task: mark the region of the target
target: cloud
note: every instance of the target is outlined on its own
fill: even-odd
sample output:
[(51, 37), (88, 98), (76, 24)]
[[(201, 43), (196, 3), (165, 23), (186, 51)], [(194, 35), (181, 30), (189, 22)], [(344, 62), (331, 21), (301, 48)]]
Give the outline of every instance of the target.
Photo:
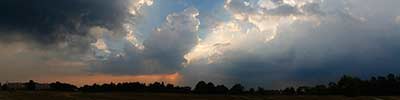
[[(22, 0), (2, 0), (0, 6), (0, 12), (2, 12), (2, 16), (0, 18), (0, 30), (2, 33), (17, 32), (21, 35), (31, 38), (38, 42), (49, 44), (60, 41), (64, 41), (71, 35), (78, 35), (83, 37), (87, 36), (88, 29), (93, 26), (100, 26), (115, 31), (119, 30), (127, 21), (131, 21), (134, 17), (139, 15), (131, 12), (139, 12), (141, 8), (152, 4), (152, 0), (84, 0), (86, 1), (78, 0), (60, 0), (56, 1), (52, 0), (32, 0), (28, 1)], [(7, 38), (11, 34), (0, 34), (2, 38)]]
[[(84, 75), (91, 74), (87, 71), (91, 63), (98, 60), (108, 54), (102, 50), (118, 51), (119, 45), (109, 44), (122, 41), (111, 37), (127, 37), (127, 44), (135, 46), (139, 46), (139, 40), (135, 40), (134, 27), (134, 20), (140, 19), (141, 11), (144, 7), (152, 4), (152, 0), (88, 0), (84, 1), (80, 0), (61, 0), (57, 1), (51, 0), (44, 0), (40, 1), (32, 0), (27, 1), (23, 0), (2, 0), (0, 3), (0, 12), (2, 13), (0, 17), (0, 34), (1, 54), (8, 55), (0, 57), (1, 61), (0, 64), (2, 71), (0, 76), (3, 76), (0, 81), (6, 81), (36, 79), (39, 77), (52, 76), (65, 76)], [(135, 10), (136, 14), (131, 14), (132, 10)], [(99, 53), (101, 50), (103, 54)], [(100, 47), (95, 49), (94, 47)]]
[[(364, 77), (367, 76), (395, 71), (399, 58), (392, 55), (397, 55), (400, 46), (395, 43), (396, 39), (399, 35), (398, 25), (392, 20), (398, 11), (384, 6), (391, 2), (376, 2), (381, 9), (365, 10), (365, 3), (359, 3), (363, 1), (348, 2), (344, 1), (322, 1), (310, 0), (298, 1), (290, 0), (274, 1), (266, 0), (256, 3), (249, 1), (241, 0), (228, 0), (224, 8), (232, 13), (232, 18), (228, 21), (219, 23), (192, 51), (185, 56), (190, 62), (182, 73), (184, 81), (190, 84), (194, 81), (205, 80), (228, 84), (232, 84), (240, 82), (250, 86), (262, 85), (268, 88), (280, 88), (289, 85), (317, 84), (324, 83), (331, 81), (344, 74), (350, 74)], [(281, 9), (284, 5), (291, 9)], [(374, 2), (368, 3), (368, 5), (373, 7)], [(391, 10), (387, 11), (380, 11), (385, 8)], [(269, 2), (271, 4), (265, 4), (261, 2)], [(272, 14), (271, 11), (277, 11)]]
[(8, 43), (0, 43), (0, 54), (2, 55), (0, 58), (0, 81), (25, 81), (31, 79), (35, 79), (40, 77), (53, 76), (77, 75), (81, 75), (88, 64), (84, 61), (77, 59), (87, 57), (84, 55), (78, 55), (80, 54), (73, 55), (69, 55), (69, 53), (73, 52), (77, 53), (72, 49), (68, 49), (66, 50), (61, 47), (57, 46), (53, 46), (49, 47), (49, 46), (44, 47), (39, 44), (23, 41), (18, 42)]
[[(134, 45), (129, 45), (129, 38), (125, 38), (125, 40), (117, 41), (112, 39), (102, 38), (100, 42), (106, 41), (103, 43), (96, 43), (94, 44), (98, 49), (103, 51), (103, 53), (107, 53), (110, 50), (114, 53), (119, 51), (112, 50), (113, 48), (121, 51), (120, 54), (115, 54), (110, 56), (106, 56), (106, 59), (93, 65), (92, 71), (95, 72), (118, 75), (132, 75), (155, 74), (168, 74), (175, 73), (181, 69), (182, 69), (182, 63), (186, 62), (183, 57), (193, 46), (197, 44), (198, 38), (198, 34), (197, 34), (200, 23), (198, 18), (199, 12), (194, 8), (188, 8), (183, 11), (179, 13), (173, 13), (167, 16), (164, 24), (163, 24), (153, 32), (149, 36), (148, 38), (144, 40), (142, 44), (138, 47)], [(108, 33), (103, 31), (99, 33)], [(104, 49), (106, 47), (111, 49)], [(107, 44), (104, 47), (103, 44)], [(122, 44), (119, 47), (118, 44)], [(115, 46), (113, 47), (107, 47), (109, 46)]]
[[(274, 39), (278, 34), (278, 30), (280, 27), (289, 26), (293, 23), (297, 21), (308, 21), (312, 23), (318, 24), (318, 16), (308, 15), (303, 14), (301, 15), (294, 12), (291, 12), (293, 15), (286, 14), (282, 16), (265, 12), (264, 8), (265, 4), (264, 1), (256, 2), (252, 2), (245, 0), (227, 0), (224, 6), (225, 10), (231, 13), (232, 17), (229, 21), (221, 22), (217, 23), (211, 30), (204, 39), (202, 39), (198, 45), (189, 53), (185, 56), (187, 60), (191, 61), (195, 60), (208, 59), (209, 63), (213, 62), (221, 56), (223, 56), (223, 53), (227, 51), (233, 51), (252, 52), (261, 48), (255, 48), (251, 46), (258, 45), (266, 45), (266, 43)], [(267, 8), (274, 10), (279, 8), (284, 2), (280, 3), (276, 3), (279, 1), (268, 1), (278, 7), (274, 8)], [(276, 10), (285, 13), (290, 13), (285, 11), (284, 11)], [(306, 3), (301, 6), (307, 5)]]

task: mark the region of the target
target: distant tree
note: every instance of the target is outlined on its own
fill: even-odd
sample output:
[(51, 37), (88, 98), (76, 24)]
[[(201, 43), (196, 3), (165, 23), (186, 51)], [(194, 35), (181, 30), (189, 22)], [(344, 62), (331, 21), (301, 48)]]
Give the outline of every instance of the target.
[(285, 95), (295, 95), (296, 93), (295, 89), (292, 87), (287, 87), (289, 88), (286, 88), (281, 92)]
[(1, 90), (8, 90), (8, 88), (7, 84), (5, 84), (1, 86)]
[(221, 94), (227, 94), (229, 90), (226, 86), (222, 85), (217, 85), (215, 89), (216, 93)]
[(167, 84), (165, 88), (166, 90), (164, 91), (169, 92), (177, 92), (175, 91), (176, 87), (172, 84)]
[(344, 75), (338, 82), (338, 87), (341, 89), (342, 93), (348, 96), (357, 96), (361, 94), (361, 92), (362, 80), (361, 80), (358, 78)]
[(300, 86), (302, 87), (298, 87), (296, 90), (296, 94), (301, 95), (305, 95), (310, 91), (310, 87), (304, 86)]
[(30, 81), (27, 83), (25, 83), (26, 89), (29, 90), (35, 90), (36, 89), (36, 85), (37, 83), (32, 80), (28, 80)]
[(195, 93), (207, 93), (208, 92), (207, 87), (207, 83), (203, 81), (201, 81), (197, 83), (193, 91)]
[(265, 94), (265, 89), (261, 87), (257, 87), (256, 93), (259, 94)]
[(211, 94), (215, 94), (216, 93), (216, 89), (215, 85), (211, 82), (209, 82), (209, 84), (208, 82), (206, 86), (207, 92), (207, 93)]
[(328, 88), (324, 85), (316, 85), (313, 90), (315, 90), (314, 93), (318, 95), (325, 95), (329, 94), (329, 92)]
[(400, 90), (396, 90), (400, 88), (399, 87), (396, 81), (396, 76), (393, 74), (388, 74), (386, 77), (387, 80), (385, 82), (384, 87), (385, 85), (384, 89), (387, 93), (387, 95), (394, 95)]
[(244, 91), (244, 86), (243, 86), (240, 84), (237, 84), (233, 85), (231, 89), (228, 91), (232, 94), (242, 94)]
[(255, 94), (255, 89), (254, 88), (250, 88), (248, 92), (250, 94)]
[(393, 95), (400, 95), (400, 76), (396, 76), (395, 74), (389, 74), (385, 76), (376, 76), (372, 77), (368, 80), (362, 80), (359, 78), (345, 75), (339, 79), (336, 83), (334, 82), (330, 82), (327, 86), (321, 85), (317, 85), (313, 87), (309, 87), (308, 89), (300, 88), (300, 87), (296, 90), (297, 94), (301, 94), (322, 95), (339, 95), (354, 96), (365, 95), (372, 96)]
[(167, 84), (166, 86), (164, 82), (155, 82), (148, 85), (144, 84), (145, 83), (133, 82), (126, 82), (124, 83), (119, 83), (115, 84), (113, 83), (98, 85), (99, 84), (88, 85), (84, 85), (84, 86), (79, 88), (80, 91), (87, 92), (110, 92), (114, 91), (123, 92), (160, 92), (179, 93), (189, 93), (191, 92), (191, 88), (189, 87), (181, 87), (175, 86), (172, 84)]
[(50, 83), (50, 87), (52, 90), (59, 91), (76, 91), (78, 88), (75, 86), (71, 84), (58, 82), (54, 82), (56, 83)]
[(207, 83), (203, 81), (201, 81), (197, 83), (193, 91), (193, 93), (206, 94), (225, 94), (227, 93), (229, 89), (223, 85), (219, 85), (215, 86), (212, 82)]
[(191, 87), (175, 87), (174, 92), (181, 93), (190, 93), (191, 91)]
[(156, 83), (151, 84), (150, 83), (148, 87), (151, 92), (163, 92), (165, 90), (165, 86), (164, 82), (160, 83), (158, 82), (154, 82)]

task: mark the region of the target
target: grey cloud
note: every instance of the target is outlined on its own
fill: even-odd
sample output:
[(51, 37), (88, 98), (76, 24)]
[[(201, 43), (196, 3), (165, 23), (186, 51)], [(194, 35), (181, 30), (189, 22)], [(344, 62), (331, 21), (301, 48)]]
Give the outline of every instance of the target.
[[(375, 9), (370, 11), (362, 10), (363, 14), (359, 11), (366, 6), (360, 1), (355, 1), (356, 4), (351, 5), (352, 9), (346, 10), (342, 7), (338, 7), (335, 5), (322, 4), (318, 5), (312, 5), (310, 12), (316, 12), (325, 14), (318, 18), (318, 24), (308, 21), (296, 21), (291, 25), (278, 27), (278, 34), (275, 39), (265, 44), (253, 45), (258, 49), (250, 53), (237, 50), (227, 51), (220, 62), (209, 64), (205, 62), (199, 62), (190, 66), (186, 70), (182, 72), (185, 80), (192, 80), (196, 81), (201, 80), (214, 81), (226, 84), (233, 84), (239, 82), (243, 83), (248, 86), (264, 86), (268, 88), (281, 88), (290, 85), (301, 85), (320, 84), (335, 80), (344, 74), (354, 75), (364, 77), (388, 73), (399, 73), (400, 59), (397, 55), (399, 55), (400, 45), (398, 41), (400, 34), (399, 26), (393, 20), (393, 15), (398, 14), (399, 10), (391, 9), (384, 12), (379, 10), (387, 8), (384, 4), (392, 4), (392, 2), (377, 1), (380, 9)], [(329, 1), (332, 2), (343, 2), (341, 1)], [(218, 76), (216, 77), (206, 77), (208, 76)], [(334, 10), (330, 9), (325, 8), (334, 8)]]
[(275, 2), (275, 3), (277, 7), (275, 8), (270, 9), (266, 9), (263, 11), (271, 15), (283, 16), (296, 15), (314, 15), (323, 16), (324, 14), (324, 13), (320, 7), (321, 6), (320, 1), (316, 0), (313, 2), (308, 2), (301, 6), (291, 5), (283, 3), (282, 1), (278, 3)]
[(286, 16), (291, 15), (298, 14), (300, 13), (297, 8), (287, 4), (284, 4), (277, 7), (278, 8), (271, 9), (264, 11), (267, 12), (269, 14), (275, 15)]
[[(241, 13), (256, 13), (257, 11), (258, 10), (253, 7), (251, 6), (255, 6), (254, 3), (256, 2), (252, 2), (249, 0), (226, 0), (225, 4), (225, 8), (226, 7), (230, 10), (234, 12)], [(245, 2), (249, 4), (247, 6), (245, 3)], [(231, 2), (226, 2), (229, 1)]]
[(85, 57), (85, 55), (77, 52), (73, 49), (65, 49), (61, 47), (57, 46), (43, 46), (35, 42), (23, 41), (7, 43), (0, 43), (0, 55), (2, 55), (0, 58), (0, 81), (4, 82), (9, 81), (25, 81), (31, 79), (45, 78), (49, 76), (57, 76), (80, 75), (85, 74), (84, 69), (87, 68), (87, 62), (80, 60), (79, 61), (80, 57)]
[(59, 40), (64, 40), (66, 36), (71, 34), (76, 35), (86, 36), (87, 28), (93, 25), (99, 26), (103, 26), (112, 29), (119, 28), (122, 21), (125, 21), (125, 17), (128, 17), (129, 15), (127, 8), (129, 1), (127, 0), (56, 0), (2, 0), (0, 3), (0, 10), (1, 14), (0, 19), (0, 30), (3, 34), (0, 34), (2, 38), (6, 38), (11, 35), (16, 35), (14, 34), (5, 34), (11, 32), (17, 32), (21, 35), (31, 38), (38, 42), (49, 44), (53, 43)]
[(182, 64), (185, 62), (183, 57), (196, 43), (197, 45), (198, 35), (197, 35), (199, 24), (199, 20), (195, 17), (198, 15), (198, 11), (194, 8), (186, 8), (183, 12), (177, 13), (173, 13), (167, 16), (166, 22), (153, 32), (149, 36), (143, 43), (144, 49), (139, 51), (134, 47), (128, 45), (125, 48), (126, 55), (119, 57), (115, 57), (100, 63), (93, 65), (92, 71), (95, 72), (118, 75), (130, 75), (153, 74), (168, 74), (177, 72), (183, 68)]
[(122, 25), (127, 21), (133, 21), (137, 16), (130, 15), (129, 10), (130, 3), (136, 0), (0, 0), (0, 49), (2, 57), (0, 57), (1, 81), (23, 80), (34, 79), (51, 75), (56, 76), (66, 76), (88, 74), (85, 70), (93, 60), (97, 59), (90, 54), (95, 52), (90, 49), (90, 44), (96, 40), (87, 32), (94, 26), (100, 26), (119, 33), (123, 33)]
[[(230, 2), (226, 2), (225, 6), (228, 7), (229, 10), (234, 12), (235, 13), (246, 13), (248, 14), (259, 13), (261, 12), (270, 15), (280, 16), (299, 15), (323, 15), (322, 9), (320, 9), (321, 4), (321, 1), (317, 0), (313, 0), (313, 2), (304, 2), (304, 5), (293, 5), (285, 3), (283, 0), (263, 0), (256, 2), (257, 1), (245, 0), (231, 0)], [(262, 4), (265, 3), (267, 4)]]

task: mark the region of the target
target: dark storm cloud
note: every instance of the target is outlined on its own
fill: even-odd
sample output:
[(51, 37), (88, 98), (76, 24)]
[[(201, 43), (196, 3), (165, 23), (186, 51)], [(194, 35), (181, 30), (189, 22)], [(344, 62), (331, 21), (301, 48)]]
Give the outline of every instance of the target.
[[(361, 25), (361, 27), (339, 26), (324, 27), (322, 30), (318, 30), (314, 33), (309, 34), (310, 38), (315, 38), (312, 40), (302, 40), (302, 43), (298, 43), (293, 49), (295, 49), (297, 54), (297, 59), (303, 59), (298, 61), (298, 67), (300, 67), (293, 72), (292, 77), (294, 79), (323, 80), (327, 81), (335, 79), (341, 75), (346, 74), (354, 75), (364, 77), (368, 77), (372, 75), (379, 75), (387, 73), (399, 73), (400, 59), (399, 55), (400, 45), (396, 42), (400, 35), (400, 31), (395, 25), (382, 27), (379, 29), (369, 29), (367, 25)], [(315, 33), (324, 33), (326, 34), (318, 34)], [(380, 27), (375, 25), (372, 27)], [(319, 58), (317, 59), (309, 59), (311, 58)], [(307, 34), (306, 32), (301, 34)], [(328, 35), (333, 34), (335, 35)]]
[[(306, 30), (298, 30), (291, 32), (282, 32), (275, 40), (271, 41), (269, 46), (265, 46), (263, 51), (256, 51), (261, 53), (242, 54), (244, 52), (236, 52), (226, 53), (225, 59), (220, 62), (212, 64), (194, 64), (183, 71), (184, 81), (189, 84), (195, 84), (194, 82), (201, 80), (213, 81), (231, 85), (235, 83), (242, 83), (250, 87), (261, 86), (268, 88), (280, 89), (286, 86), (291, 86), (317, 84), (323, 84), (335, 80), (343, 75), (352, 75), (366, 78), (372, 75), (380, 75), (388, 73), (400, 73), (400, 51), (400, 44), (396, 43), (400, 36), (398, 28), (389, 28), (388, 31), (376, 30), (375, 31), (347, 26), (339, 26), (343, 24), (337, 24), (337, 26), (323, 25), (317, 29), (311, 28), (309, 24), (297, 24), (298, 28)], [(303, 36), (293, 36), (297, 34)], [(282, 46), (275, 46), (273, 45), (284, 45)]]
[(29, 37), (39, 42), (45, 43), (49, 43), (53, 42), (58, 39), (65, 39), (65, 36), (69, 34), (81, 35), (84, 36), (86, 32), (87, 27), (92, 25), (101, 26), (111, 29), (120, 27), (121, 23), (125, 18), (129, 14), (126, 8), (129, 4), (127, 0), (0, 0), (0, 30), (2, 38), (8, 38), (8, 36), (17, 35), (11, 33), (15, 32), (25, 37)]

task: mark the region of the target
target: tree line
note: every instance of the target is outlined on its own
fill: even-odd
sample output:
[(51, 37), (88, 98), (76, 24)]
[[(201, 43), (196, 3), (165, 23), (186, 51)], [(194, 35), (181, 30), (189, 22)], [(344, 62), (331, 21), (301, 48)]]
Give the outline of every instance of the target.
[[(264, 95), (344, 95), (349, 96), (372, 95), (400, 95), (400, 75), (389, 74), (385, 76), (370, 77), (372, 78), (365, 80), (355, 77), (345, 75), (340, 78), (337, 82), (331, 82), (325, 85), (306, 86), (292, 87), (288, 87), (284, 89), (278, 90), (267, 90), (263, 88), (259, 87), (255, 89), (254, 88), (246, 89), (242, 84), (236, 84), (229, 88), (224, 85), (216, 85), (211, 82), (207, 82), (203, 81), (198, 82), (193, 89), (187, 86), (176, 86), (172, 84), (166, 84), (163, 82), (156, 82), (148, 84), (137, 82), (111, 83), (103, 84), (99, 84), (85, 85), (81, 87), (78, 87), (71, 84), (58, 82), (50, 83), (45, 85), (35, 82), (31, 80), (28, 82), (20, 84), (25, 87), (19, 89), (32, 91), (37, 90), (60, 91), (64, 91), (97, 92), (154, 92), (177, 93), (183, 93), (206, 94), (241, 94)], [(14, 87), (8, 86), (13, 84), (0, 84), (1, 90), (12, 90), (16, 88), (14, 83)]]
[(318, 85), (310, 87), (308, 86), (301, 86), (296, 88), (292, 87), (289, 87), (283, 90), (282, 89), (282, 94), (291, 95), (337, 95), (358, 96), (363, 95), (367, 96), (388, 95), (400, 95), (400, 75), (389, 74), (385, 76), (370, 77), (372, 78), (365, 80), (363, 80), (357, 77), (354, 77), (345, 75), (340, 78), (337, 82), (331, 82), (326, 85)]
[(65, 83), (57, 82), (46, 84), (42, 84), (35, 82), (32, 80), (28, 81), (30, 82), (22, 83), (14, 83), (8, 84), (10, 83), (1, 84), (0, 82), (0, 90), (27, 90), (31, 91), (38, 90), (43, 90), (60, 91), (77, 91), (80, 89), (76, 86), (71, 84)]

